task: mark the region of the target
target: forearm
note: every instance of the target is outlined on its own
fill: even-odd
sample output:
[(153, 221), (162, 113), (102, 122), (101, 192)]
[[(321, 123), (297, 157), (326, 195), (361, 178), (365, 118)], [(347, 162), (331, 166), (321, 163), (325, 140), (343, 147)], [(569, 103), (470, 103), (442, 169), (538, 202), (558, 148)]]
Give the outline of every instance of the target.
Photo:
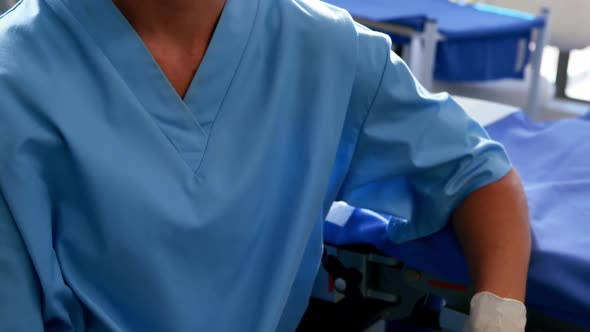
[(476, 292), (488, 291), (502, 297), (524, 301), (531, 246), (531, 239), (526, 199), (519, 176), (513, 169), (502, 179), (478, 190), (469, 195), (456, 209), (453, 218), (453, 225), (465, 254)]

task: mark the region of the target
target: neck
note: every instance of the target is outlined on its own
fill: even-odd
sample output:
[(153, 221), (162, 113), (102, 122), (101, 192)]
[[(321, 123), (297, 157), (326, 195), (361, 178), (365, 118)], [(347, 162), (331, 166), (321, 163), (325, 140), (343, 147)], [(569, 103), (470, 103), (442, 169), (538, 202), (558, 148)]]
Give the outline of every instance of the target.
[(113, 2), (127, 19), (144, 43), (179, 96), (184, 97), (207, 49), (224, 6), (226, 0), (113, 0)]
[(225, 0), (112, 0), (141, 37), (145, 39), (173, 41), (190, 47), (196, 44), (202, 44), (204, 40), (208, 41), (211, 37), (225, 4)]

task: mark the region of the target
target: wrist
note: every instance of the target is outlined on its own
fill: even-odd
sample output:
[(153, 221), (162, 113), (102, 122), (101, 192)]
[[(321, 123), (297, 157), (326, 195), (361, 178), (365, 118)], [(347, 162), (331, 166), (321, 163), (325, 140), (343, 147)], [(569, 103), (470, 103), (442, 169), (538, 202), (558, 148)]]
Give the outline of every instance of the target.
[(509, 282), (505, 281), (510, 279), (496, 277), (489, 280), (480, 280), (476, 281), (475, 286), (475, 293), (485, 293), (485, 292), (493, 294), (501, 298), (507, 299), (511, 299), (519, 301), (525, 303), (526, 283), (526, 279), (521, 282), (515, 282), (514, 278)]

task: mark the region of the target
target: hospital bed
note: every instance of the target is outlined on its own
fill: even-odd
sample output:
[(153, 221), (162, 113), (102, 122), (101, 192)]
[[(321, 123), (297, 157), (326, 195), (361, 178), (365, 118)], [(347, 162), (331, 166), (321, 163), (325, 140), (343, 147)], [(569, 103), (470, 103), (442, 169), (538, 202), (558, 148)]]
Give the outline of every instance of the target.
[[(327, 0), (332, 4), (346, 9), (361, 23), (375, 30), (390, 34), (394, 43), (406, 45), (402, 56), (422, 84), (431, 89), (433, 79), (448, 82), (479, 82), (510, 78), (523, 79), (527, 63), (531, 63), (531, 77), (528, 100), (526, 109), (532, 116), (538, 108), (538, 99), (542, 51), (548, 36), (546, 23), (549, 13), (545, 8), (540, 15), (536, 16), (482, 4), (464, 5), (441, 0)], [(532, 40), (536, 46), (533, 53), (529, 50), (529, 45)]]
[[(526, 300), (528, 315), (527, 331), (590, 331), (590, 203), (590, 116), (544, 123), (534, 123), (522, 112), (513, 107), (471, 99), (457, 98), (473, 118), (485, 126), (491, 137), (503, 143), (515, 167), (521, 175), (527, 194), (531, 215), (533, 245)], [(326, 245), (323, 268), (316, 281), (312, 306), (320, 316), (308, 315), (305, 324), (328, 324), (343, 327), (349, 331), (360, 331), (379, 320), (408, 320), (419, 326), (436, 330), (459, 331), (467, 316), (472, 291), (464, 258), (450, 226), (426, 238), (395, 246), (388, 240), (386, 228), (392, 217), (352, 207), (340, 202), (333, 206), (324, 225), (324, 237)]]

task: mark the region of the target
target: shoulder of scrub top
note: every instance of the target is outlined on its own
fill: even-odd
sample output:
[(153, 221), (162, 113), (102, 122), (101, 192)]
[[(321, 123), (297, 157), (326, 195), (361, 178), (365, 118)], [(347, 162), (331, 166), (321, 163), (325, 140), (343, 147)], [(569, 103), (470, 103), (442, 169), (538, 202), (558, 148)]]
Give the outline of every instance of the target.
[[(296, 35), (297, 47), (303, 47), (306, 51), (304, 56), (332, 56), (332, 61), (339, 62), (342, 71), (351, 71), (354, 82), (353, 94), (366, 100), (365, 105), (367, 109), (377, 90), (386, 65), (390, 58), (391, 40), (386, 34), (374, 31), (354, 21), (352, 17), (346, 10), (318, 0), (259, 0), (262, 8), (259, 12), (265, 15), (262, 20), (267, 32), (281, 29), (277, 38), (288, 38), (290, 33)], [(395, 63), (403, 64), (401, 60)], [(338, 82), (345, 86), (344, 82)]]
[[(60, 62), (67, 65), (69, 56), (73, 53), (71, 47), (64, 47), (69, 34), (63, 24), (48, 7), (44, 1), (32, 0), (20, 2), (2, 16), (0, 16), (0, 105), (5, 105), (4, 101), (16, 98), (23, 98), (33, 96), (41, 89), (45, 91), (51, 90), (55, 82), (65, 75), (64, 67), (58, 65)], [(0, 117), (4, 113), (6, 107), (2, 107)]]
[[(64, 36), (66, 29), (44, 1), (31, 0), (20, 2), (10, 10), (0, 17), (0, 175), (7, 164), (14, 159), (19, 150), (24, 149), (27, 141), (34, 137), (39, 137), (39, 128), (48, 124), (46, 117), (42, 113), (42, 105), (53, 102), (52, 98), (61, 98), (57, 91), (55, 82), (63, 75), (68, 62), (67, 55), (68, 51), (62, 48)], [(66, 64), (66, 66), (56, 65), (56, 61)]]

